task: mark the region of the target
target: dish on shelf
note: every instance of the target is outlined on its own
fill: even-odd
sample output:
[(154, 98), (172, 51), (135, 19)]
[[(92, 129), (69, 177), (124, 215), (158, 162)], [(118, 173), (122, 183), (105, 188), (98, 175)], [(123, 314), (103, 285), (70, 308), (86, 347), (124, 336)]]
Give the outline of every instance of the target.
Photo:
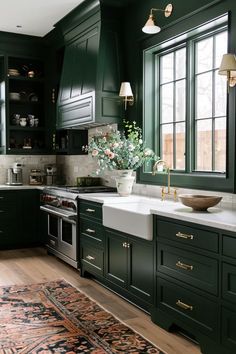
[(12, 100), (20, 100), (21, 96), (22, 95), (18, 92), (10, 92), (9, 94), (9, 98)]
[(20, 72), (16, 69), (9, 68), (8, 73), (10, 76), (20, 76)]
[(213, 207), (219, 203), (222, 199), (223, 198), (218, 196), (202, 195), (183, 194), (178, 196), (180, 202), (186, 206), (190, 207), (195, 211), (207, 211), (208, 208)]

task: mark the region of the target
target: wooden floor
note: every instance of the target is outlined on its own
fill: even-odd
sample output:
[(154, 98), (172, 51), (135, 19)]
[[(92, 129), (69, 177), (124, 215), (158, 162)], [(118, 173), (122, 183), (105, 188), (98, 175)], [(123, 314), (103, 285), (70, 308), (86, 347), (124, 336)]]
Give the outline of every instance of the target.
[(0, 285), (26, 284), (42, 282), (60, 279), (64, 279), (84, 292), (99, 303), (105, 308), (128, 325), (155, 344), (160, 348), (170, 354), (200, 354), (199, 347), (179, 334), (172, 334), (163, 330), (151, 322), (150, 317), (132, 305), (98, 284), (92, 280), (81, 278), (78, 271), (67, 265), (62, 261), (53, 256), (49, 256), (43, 248), (36, 248), (34, 249), (24, 249), (18, 250), (0, 251)]

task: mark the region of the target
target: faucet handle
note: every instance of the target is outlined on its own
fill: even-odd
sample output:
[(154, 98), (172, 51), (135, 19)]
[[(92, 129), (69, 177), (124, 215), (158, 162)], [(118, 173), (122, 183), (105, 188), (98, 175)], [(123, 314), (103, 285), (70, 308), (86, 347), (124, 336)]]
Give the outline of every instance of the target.
[(173, 189), (174, 201), (177, 201), (177, 188), (175, 188)]
[(163, 185), (161, 188), (161, 200), (164, 201), (165, 197), (166, 192), (165, 194), (165, 188)]

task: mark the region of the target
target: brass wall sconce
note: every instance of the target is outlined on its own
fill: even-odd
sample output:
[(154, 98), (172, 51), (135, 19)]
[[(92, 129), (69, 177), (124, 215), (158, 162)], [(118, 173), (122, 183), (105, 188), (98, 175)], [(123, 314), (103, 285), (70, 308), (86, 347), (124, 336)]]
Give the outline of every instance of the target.
[(134, 103), (134, 99), (130, 83), (128, 82), (122, 82), (120, 88), (119, 96), (124, 98), (125, 110), (127, 109), (127, 103), (129, 103), (129, 105), (133, 105)]
[(229, 87), (234, 87), (236, 84), (236, 58), (234, 54), (232, 54), (228, 53), (223, 55), (220, 67), (218, 73), (219, 75), (223, 75), (227, 76), (228, 87), (228, 91), (229, 91)]
[(165, 8), (166, 9), (161, 9), (151, 8), (148, 20), (147, 21), (142, 29), (143, 32), (149, 34), (154, 34), (160, 32), (161, 28), (155, 24), (155, 18), (153, 14), (154, 11), (160, 11), (164, 12), (164, 16), (167, 17), (169, 17), (172, 13), (173, 9), (173, 5), (172, 4), (168, 4)]

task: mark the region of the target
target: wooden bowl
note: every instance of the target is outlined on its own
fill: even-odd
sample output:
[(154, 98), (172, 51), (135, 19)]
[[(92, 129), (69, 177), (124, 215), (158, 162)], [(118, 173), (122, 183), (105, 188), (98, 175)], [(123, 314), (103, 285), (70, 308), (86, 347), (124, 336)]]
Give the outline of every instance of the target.
[(185, 194), (181, 194), (183, 195), (179, 195), (178, 197), (182, 204), (183, 204), (189, 207), (196, 211), (205, 211), (210, 207), (212, 207), (216, 205), (221, 201), (222, 197), (217, 196), (199, 195)]

